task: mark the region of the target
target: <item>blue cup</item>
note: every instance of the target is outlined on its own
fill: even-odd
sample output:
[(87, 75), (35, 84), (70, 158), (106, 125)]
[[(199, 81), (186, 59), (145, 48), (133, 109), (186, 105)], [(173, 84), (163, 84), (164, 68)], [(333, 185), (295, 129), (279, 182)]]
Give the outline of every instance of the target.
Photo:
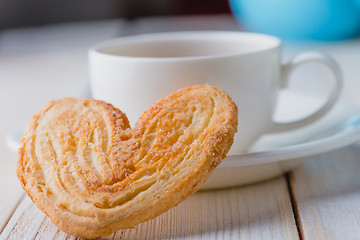
[(342, 40), (357, 37), (360, 33), (360, 0), (229, 0), (233, 13), (236, 18), (245, 29), (251, 31), (275, 35), (283, 39), (308, 40), (308, 39), (323, 40)]

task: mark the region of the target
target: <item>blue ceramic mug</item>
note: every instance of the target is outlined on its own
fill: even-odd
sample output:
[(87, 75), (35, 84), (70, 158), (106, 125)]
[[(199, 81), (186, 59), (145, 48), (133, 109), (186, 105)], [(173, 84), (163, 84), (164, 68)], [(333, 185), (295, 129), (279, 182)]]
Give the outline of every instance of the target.
[(327, 40), (340, 40), (352, 38), (358, 36), (360, 32), (360, 0), (230, 0), (230, 4), (234, 15), (247, 30), (275, 35), (284, 39), (293, 39), (302, 40), (306, 39)]

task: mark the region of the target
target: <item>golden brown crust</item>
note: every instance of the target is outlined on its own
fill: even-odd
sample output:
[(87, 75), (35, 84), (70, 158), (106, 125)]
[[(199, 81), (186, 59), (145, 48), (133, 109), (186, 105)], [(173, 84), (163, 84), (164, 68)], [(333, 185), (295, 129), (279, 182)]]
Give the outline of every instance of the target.
[(32, 117), (26, 128), (19, 154), (17, 166), (17, 175), (24, 189), (37, 206), (62, 230), (72, 235), (88, 238), (108, 235), (119, 229), (129, 228), (159, 215), (176, 205), (195, 192), (226, 155), (232, 144), (237, 127), (237, 108), (233, 101), (220, 89), (206, 85), (201, 85), (179, 90), (154, 104), (142, 115), (135, 127), (131, 130), (125, 114), (111, 105), (94, 99), (86, 100), (67, 98), (51, 102)]

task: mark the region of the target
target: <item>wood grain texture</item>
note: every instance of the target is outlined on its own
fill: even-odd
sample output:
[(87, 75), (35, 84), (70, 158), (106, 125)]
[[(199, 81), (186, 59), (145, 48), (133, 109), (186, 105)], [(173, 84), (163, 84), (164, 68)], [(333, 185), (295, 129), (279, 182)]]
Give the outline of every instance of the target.
[[(0, 234), (1, 234), (17, 207), (24, 195), (20, 188), (21, 187), (14, 187), (14, 185), (16, 186), (17, 184), (16, 180), (2, 179), (0, 177)], [(4, 171), (0, 171), (0, 175), (5, 176)]]
[(6, 147), (2, 139), (0, 139), (0, 157), (1, 155), (0, 162), (0, 235), (2, 232), (24, 195), (23, 192), (14, 172), (16, 163), (16, 154), (11, 153)]
[[(289, 195), (285, 178), (283, 177), (271, 181), (245, 187), (197, 193), (175, 208), (152, 220), (139, 225), (133, 229), (121, 230), (104, 239), (295, 239), (299, 238), (294, 219)], [(14, 239), (76, 239), (58, 230), (43, 213), (39, 211), (29, 198), (25, 197), (21, 202), (5, 229), (1, 237), (5, 239), (9, 238)]]
[(290, 182), (293, 195), (298, 213), (298, 220), (301, 231), (302, 239), (360, 239), (360, 156), (360, 149), (354, 145), (343, 149), (320, 155), (305, 163), (304, 166), (294, 171), (290, 176)]

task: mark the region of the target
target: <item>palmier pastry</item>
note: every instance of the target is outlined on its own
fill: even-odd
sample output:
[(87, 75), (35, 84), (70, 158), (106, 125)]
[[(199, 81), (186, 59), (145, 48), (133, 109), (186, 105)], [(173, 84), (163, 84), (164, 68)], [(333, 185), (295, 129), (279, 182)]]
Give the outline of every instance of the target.
[(92, 238), (108, 235), (119, 229), (131, 228), (140, 223), (158, 216), (181, 202), (196, 191), (226, 155), (232, 144), (237, 127), (237, 107), (225, 92), (215, 87), (204, 85), (179, 90), (152, 105), (140, 118), (132, 129), (125, 114), (108, 103), (92, 99), (84, 100), (69, 98), (52, 101), (33, 116), (26, 127), (17, 165), (17, 175), (24, 189), (33, 201), (53, 222), (60, 230), (79, 237)]

